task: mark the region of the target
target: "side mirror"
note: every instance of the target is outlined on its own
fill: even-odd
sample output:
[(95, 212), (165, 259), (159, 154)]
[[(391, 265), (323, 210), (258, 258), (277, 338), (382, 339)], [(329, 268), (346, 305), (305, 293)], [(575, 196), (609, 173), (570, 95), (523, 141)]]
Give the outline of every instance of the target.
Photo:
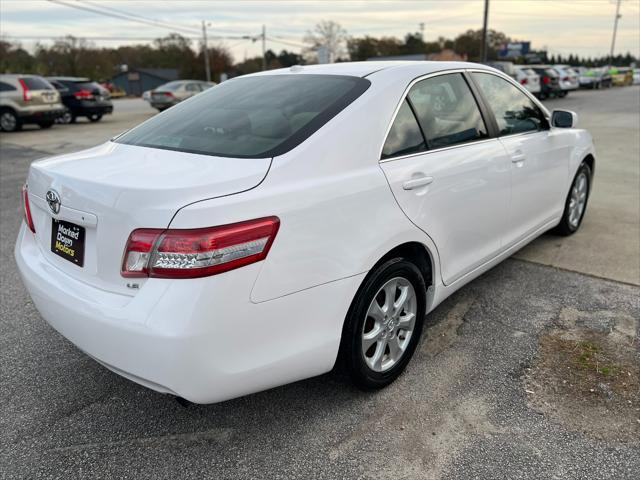
[(558, 110), (553, 110), (551, 120), (552, 126), (560, 128), (576, 128), (578, 123), (578, 117), (576, 113), (572, 111)]

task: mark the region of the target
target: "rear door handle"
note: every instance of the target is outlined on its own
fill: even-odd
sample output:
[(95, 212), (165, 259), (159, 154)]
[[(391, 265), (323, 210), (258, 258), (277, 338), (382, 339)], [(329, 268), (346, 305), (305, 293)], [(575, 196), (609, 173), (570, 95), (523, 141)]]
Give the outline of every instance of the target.
[(425, 177), (421, 177), (406, 181), (403, 184), (403, 190), (410, 190), (421, 187), (426, 186), (430, 184), (434, 181), (434, 177), (423, 176)]

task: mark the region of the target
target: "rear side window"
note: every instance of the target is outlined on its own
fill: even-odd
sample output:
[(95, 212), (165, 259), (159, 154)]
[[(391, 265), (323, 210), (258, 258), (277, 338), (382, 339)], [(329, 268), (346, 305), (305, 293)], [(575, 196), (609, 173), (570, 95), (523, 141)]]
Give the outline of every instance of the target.
[(468, 142), (488, 137), (488, 132), (475, 99), (462, 74), (456, 73), (436, 76), (419, 82), (409, 92), (408, 97), (415, 111), (421, 127), (426, 137), (428, 149), (440, 148)]
[(386, 139), (382, 152), (381, 158), (384, 159), (396, 156), (406, 155), (419, 152), (426, 149), (424, 139), (417, 121), (406, 99), (405, 99), (400, 108)]
[(501, 135), (506, 135), (546, 129), (546, 121), (543, 113), (537, 105), (526, 95), (516, 87), (506, 80), (495, 75), (484, 73), (472, 73), (473, 77), (479, 86), (487, 100), (489, 107), (493, 110)]
[(0, 82), (0, 92), (5, 91), (13, 91), (17, 90), (15, 87), (9, 84), (4, 82)]
[(21, 79), (29, 90), (52, 90), (54, 89), (50, 83), (43, 79), (39, 77), (22, 77)]
[(119, 143), (218, 156), (245, 158), (264, 158), (283, 154), (301, 143), (363, 93), (371, 85), (369, 81), (360, 77), (304, 74), (242, 77), (224, 82), (191, 99), (177, 105), (114, 140)]

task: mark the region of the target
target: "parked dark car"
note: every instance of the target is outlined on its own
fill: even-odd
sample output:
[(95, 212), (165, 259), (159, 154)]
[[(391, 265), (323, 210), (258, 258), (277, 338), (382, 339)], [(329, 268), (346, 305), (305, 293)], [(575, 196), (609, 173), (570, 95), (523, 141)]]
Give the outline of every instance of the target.
[(96, 122), (102, 119), (103, 115), (113, 113), (113, 105), (111, 101), (109, 92), (97, 83), (87, 78), (69, 77), (48, 77), (47, 79), (59, 92), (62, 98), (62, 102), (66, 108), (64, 115), (60, 119), (61, 123), (74, 123), (77, 117), (86, 117), (92, 122)]
[(529, 68), (533, 69), (540, 77), (540, 82), (541, 90), (539, 96), (541, 100), (551, 97), (558, 97), (562, 96), (562, 90), (560, 84), (560, 78), (558, 74), (551, 66), (541, 65), (531, 65)]

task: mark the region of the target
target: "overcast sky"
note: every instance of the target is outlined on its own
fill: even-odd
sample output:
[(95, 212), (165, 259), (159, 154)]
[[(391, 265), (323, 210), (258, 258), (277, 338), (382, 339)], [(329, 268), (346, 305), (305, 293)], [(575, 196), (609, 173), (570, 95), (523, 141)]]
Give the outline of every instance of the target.
[[(236, 1), (88, 0), (59, 0), (65, 3), (95, 9), (103, 9), (115, 15), (120, 11), (172, 25), (183, 34), (194, 37), (194, 47), (202, 19), (209, 22), (208, 32), (213, 44), (222, 43), (229, 48), (237, 61), (260, 53), (260, 43), (241, 39), (245, 35), (258, 35), (264, 23), (269, 37), (266, 48), (299, 51), (304, 35), (320, 20), (333, 20), (340, 23), (352, 36), (403, 36), (408, 32), (418, 31), (420, 21), (425, 23), (424, 32), (425, 40), (435, 40), (438, 36), (455, 37), (460, 31), (481, 28), (484, 0), (362, 1), (298, 1)], [(615, 0), (490, 0), (489, 26), (519, 40), (530, 40), (534, 49), (547, 48), (550, 53), (575, 54), (598, 57), (609, 53), (615, 12)], [(102, 15), (43, 0), (0, 0), (0, 34), (13, 40), (19, 40), (27, 49), (32, 49), (37, 41), (50, 44), (51, 39), (69, 34), (90, 39), (100, 47), (147, 42), (172, 31), (168, 28), (138, 23)], [(640, 0), (623, 0), (615, 53), (629, 52), (640, 57)]]

